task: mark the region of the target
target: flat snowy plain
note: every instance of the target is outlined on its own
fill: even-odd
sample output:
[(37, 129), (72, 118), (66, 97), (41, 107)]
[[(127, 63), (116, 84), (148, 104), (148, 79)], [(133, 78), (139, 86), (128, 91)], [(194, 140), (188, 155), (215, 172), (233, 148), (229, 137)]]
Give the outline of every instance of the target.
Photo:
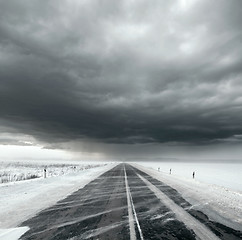
[[(227, 164), (223, 166), (206, 164), (174, 163), (154, 163), (132, 163), (134, 166), (176, 189), (187, 200), (192, 204), (194, 208), (201, 210), (212, 219), (238, 230), (242, 231), (242, 199), (241, 174), (235, 174), (242, 171), (242, 164), (233, 165)], [(88, 183), (106, 171), (116, 166), (116, 162), (99, 166), (93, 163), (93, 168), (85, 169), (84, 164), (82, 170), (74, 169), (68, 166), (60, 168), (52, 166), (51, 170), (52, 174), (45, 178), (42, 177), (23, 181), (4, 183), (0, 184), (0, 239), (17, 240), (29, 228), (18, 228), (17, 226), (25, 220), (33, 216), (38, 212), (54, 204), (59, 200), (64, 198), (73, 192), (83, 187)], [(196, 171), (195, 179), (192, 179), (192, 171)], [(40, 174), (39, 165), (36, 165), (36, 171)], [(171, 167), (173, 174), (168, 174)]]
[(202, 162), (204, 163), (198, 162), (143, 162), (139, 162), (140, 165), (157, 170), (160, 168), (160, 172), (165, 173), (169, 173), (170, 169), (173, 176), (180, 177), (186, 179), (192, 179), (192, 174), (195, 170), (195, 177), (196, 181), (202, 182), (210, 184), (214, 184), (220, 186), (226, 187), (226, 188), (242, 192), (242, 163), (234, 163), (236, 162), (228, 163), (224, 163), (220, 162), (214, 163)]

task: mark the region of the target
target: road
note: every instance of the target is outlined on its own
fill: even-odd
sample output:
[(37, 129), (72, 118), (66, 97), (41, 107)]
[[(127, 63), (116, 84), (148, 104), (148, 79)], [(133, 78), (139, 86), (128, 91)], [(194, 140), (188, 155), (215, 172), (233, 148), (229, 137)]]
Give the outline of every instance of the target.
[(231, 240), (242, 239), (242, 232), (237, 231), (215, 222), (210, 221), (204, 213), (194, 210), (190, 204), (174, 189), (155, 179), (136, 168), (128, 164), (120, 164), (94, 180), (81, 189), (68, 196), (66, 199), (59, 201), (56, 205), (44, 210), (34, 217), (22, 223), (21, 226), (27, 226), (31, 229), (25, 233), (20, 239), (25, 240), (45, 239), (52, 240), (71, 240), (88, 239), (111, 240), (119, 239), (128, 240), (144, 239), (191, 240), (199, 239), (206, 240), (214, 240), (218, 239)]

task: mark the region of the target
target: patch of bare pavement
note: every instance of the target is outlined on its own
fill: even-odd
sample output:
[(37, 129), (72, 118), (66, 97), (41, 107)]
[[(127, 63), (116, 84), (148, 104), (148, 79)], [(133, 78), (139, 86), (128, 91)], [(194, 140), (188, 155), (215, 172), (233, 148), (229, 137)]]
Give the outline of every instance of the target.
[(81, 189), (73, 193), (65, 199), (60, 201), (55, 205), (41, 212), (36, 216), (22, 223), (21, 226), (27, 226), (31, 229), (25, 233), (20, 239), (25, 240), (39, 239), (58, 240), (98, 239), (108, 240), (123, 239), (128, 240), (142, 239), (193, 240), (197, 239), (212, 240), (220, 239), (227, 240), (233, 240), (242, 239), (242, 232), (230, 228), (216, 222), (210, 221), (204, 213), (194, 210), (191, 205), (174, 189), (155, 179), (143, 172), (127, 164), (120, 164), (102, 175)]

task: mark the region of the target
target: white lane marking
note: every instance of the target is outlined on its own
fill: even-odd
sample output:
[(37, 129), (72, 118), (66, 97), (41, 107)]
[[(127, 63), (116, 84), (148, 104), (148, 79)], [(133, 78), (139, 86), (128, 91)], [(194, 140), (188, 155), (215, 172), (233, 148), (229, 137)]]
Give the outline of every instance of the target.
[(129, 196), (130, 201), (133, 212), (133, 216), (134, 215), (137, 226), (139, 232), (140, 238), (142, 240), (144, 240), (142, 232), (138, 219), (136, 211), (134, 205), (132, 197), (128, 183), (126, 171), (125, 167), (124, 165), (125, 181), (126, 185), (126, 189), (127, 197)]
[(131, 203), (132, 207), (136, 222), (140, 237), (141, 240), (144, 240), (141, 228), (138, 220), (136, 212), (133, 201), (131, 193), (129, 189), (130, 188), (128, 188), (131, 201)]
[(182, 221), (187, 227), (193, 230), (199, 239), (204, 240), (221, 240), (215, 234), (211, 232), (208, 228), (193, 217), (182, 208), (175, 203), (167, 196), (163, 193), (155, 186), (146, 179), (140, 175), (138, 174), (139, 177), (144, 181), (151, 191), (153, 191), (157, 197), (158, 198), (169, 208), (174, 212), (178, 220)]
[(129, 224), (130, 232), (130, 240), (136, 240), (136, 235), (135, 231), (134, 220), (132, 210), (131, 202), (130, 198), (129, 189), (127, 178), (125, 167), (124, 167), (125, 183), (126, 187), (126, 191), (128, 207)]

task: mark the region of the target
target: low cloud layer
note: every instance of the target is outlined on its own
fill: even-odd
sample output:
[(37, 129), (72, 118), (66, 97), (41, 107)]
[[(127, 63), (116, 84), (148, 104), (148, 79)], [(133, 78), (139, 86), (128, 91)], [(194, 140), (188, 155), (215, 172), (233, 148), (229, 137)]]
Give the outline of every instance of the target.
[[(3, 131), (31, 136), (49, 146), (64, 147), (63, 143), (77, 141), (93, 141), (107, 144), (165, 144), (170, 143), (196, 145), (213, 144), (219, 142), (241, 142), (242, 128), (242, 33), (241, 29), (242, 15), (242, 4), (241, 0), (223, 1), (182, 0), (178, 1), (65, 1), (9, 0), (0, 2), (0, 124)], [(8, 136), (1, 140), (7, 145)], [(13, 138), (8, 143), (12, 144)]]

